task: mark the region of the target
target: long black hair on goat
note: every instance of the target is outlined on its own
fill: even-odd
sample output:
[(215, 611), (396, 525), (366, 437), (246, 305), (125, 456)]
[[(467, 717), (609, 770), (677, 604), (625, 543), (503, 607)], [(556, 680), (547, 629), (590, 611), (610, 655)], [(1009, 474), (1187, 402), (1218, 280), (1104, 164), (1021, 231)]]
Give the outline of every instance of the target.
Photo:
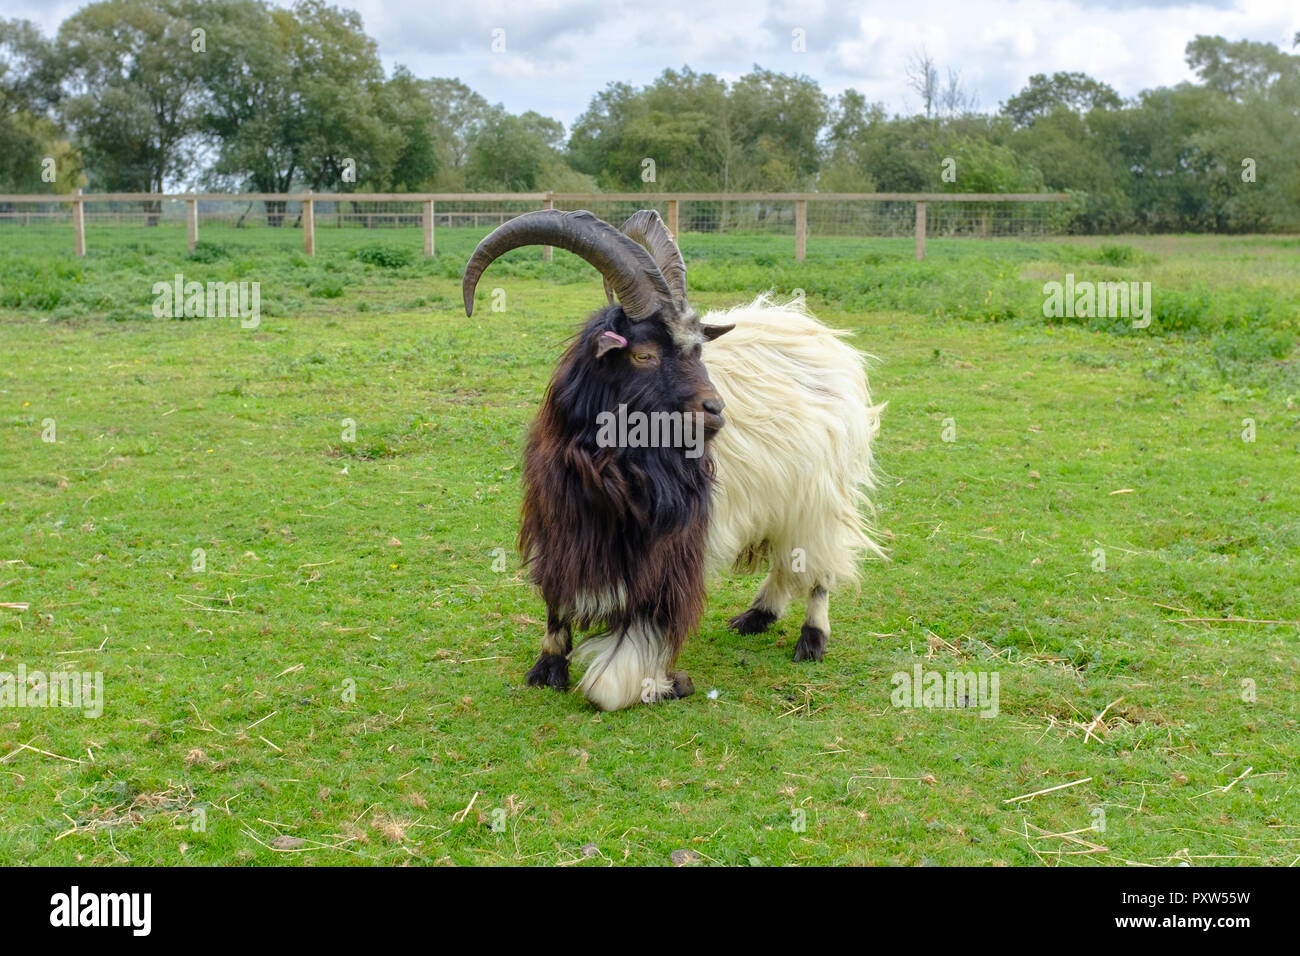
[[(678, 354), (666, 329), (658, 322), (631, 323), (617, 305), (594, 314), (560, 360), (526, 446), (520, 547), (533, 583), (539, 587), (549, 607), (583, 630), (601, 625), (614, 634), (644, 620), (658, 624), (671, 649), (670, 664), (702, 614), (704, 598), (704, 564), (711, 500), (712, 464), (706, 445), (692, 458), (680, 447), (601, 447), (597, 440), (597, 417), (625, 405), (628, 412), (680, 411), (700, 386), (699, 372)], [(656, 371), (630, 374), (624, 349), (613, 349), (601, 354), (600, 339), (608, 332), (657, 345), (663, 361)]]

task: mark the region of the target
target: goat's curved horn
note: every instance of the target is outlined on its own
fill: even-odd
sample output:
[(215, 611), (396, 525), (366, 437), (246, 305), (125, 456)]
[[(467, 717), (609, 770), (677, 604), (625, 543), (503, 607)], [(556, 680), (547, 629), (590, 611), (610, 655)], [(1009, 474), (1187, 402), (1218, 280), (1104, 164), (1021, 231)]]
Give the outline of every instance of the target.
[(686, 267), (678, 245), (657, 211), (653, 209), (642, 209), (635, 213), (623, 224), (621, 231), (647, 249), (661, 272), (671, 291), (674, 301), (682, 312), (686, 307)]
[(651, 255), (638, 243), (587, 211), (541, 210), (519, 216), (501, 225), (481, 241), (466, 265), (462, 286), (466, 315), (472, 315), (475, 289), (482, 273), (497, 258), (506, 252), (525, 245), (553, 245), (577, 254), (596, 268), (617, 297), (628, 317), (635, 321), (647, 319), (667, 306), (674, 312), (675, 297)]

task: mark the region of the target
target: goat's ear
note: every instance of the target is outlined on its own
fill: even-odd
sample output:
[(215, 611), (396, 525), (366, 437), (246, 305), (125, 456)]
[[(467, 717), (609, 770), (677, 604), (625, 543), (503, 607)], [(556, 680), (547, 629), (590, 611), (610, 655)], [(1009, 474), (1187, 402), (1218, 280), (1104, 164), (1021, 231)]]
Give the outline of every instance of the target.
[(735, 328), (735, 324), (726, 324), (724, 325), (702, 325), (701, 328), (706, 341), (712, 341)]
[(627, 347), (628, 343), (627, 339), (616, 333), (607, 330), (598, 337), (596, 343), (596, 359), (603, 357), (608, 352), (615, 349), (619, 349)]

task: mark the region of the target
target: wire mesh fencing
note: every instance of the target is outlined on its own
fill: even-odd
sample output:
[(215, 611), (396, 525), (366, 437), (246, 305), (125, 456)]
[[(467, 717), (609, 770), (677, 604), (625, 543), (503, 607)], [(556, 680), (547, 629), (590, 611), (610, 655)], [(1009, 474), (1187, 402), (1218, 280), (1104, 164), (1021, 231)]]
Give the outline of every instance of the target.
[(563, 211), (587, 210), (597, 217), (616, 226), (621, 226), (631, 215), (642, 209), (655, 209), (666, 222), (669, 218), (669, 201), (650, 199), (643, 200), (621, 199), (587, 198), (583, 196), (568, 196), (556, 195), (552, 200), (552, 207)]
[(72, 204), (63, 202), (56, 198), (33, 197), (29, 199), (25, 197), (23, 202), (0, 202), (0, 241), (9, 246), (18, 247), (34, 238), (59, 235), (70, 237), (73, 212)]
[[(679, 233), (748, 233), (795, 236), (799, 228), (798, 199), (782, 198), (694, 199), (684, 195), (676, 199), (611, 200), (555, 197), (554, 206), (565, 210), (584, 208), (617, 226), (640, 208), (655, 208), (667, 222), (670, 206), (676, 201)], [(986, 202), (929, 200), (925, 204), (930, 238), (1023, 238), (1042, 237), (1059, 233), (1062, 227), (1054, 218), (1061, 211), (1050, 201), (990, 201)], [(915, 235), (917, 200), (845, 199), (824, 199), (810, 193), (806, 198), (805, 235), (810, 239), (820, 236), (878, 238), (901, 238)]]

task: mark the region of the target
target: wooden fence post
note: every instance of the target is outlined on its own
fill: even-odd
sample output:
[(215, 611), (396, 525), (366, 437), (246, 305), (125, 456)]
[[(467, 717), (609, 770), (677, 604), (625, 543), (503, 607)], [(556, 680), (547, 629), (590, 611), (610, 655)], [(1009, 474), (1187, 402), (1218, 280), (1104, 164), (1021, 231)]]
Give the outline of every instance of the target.
[(915, 261), (921, 261), (925, 259), (926, 236), (926, 203), (919, 200), (916, 204), (915, 237)]
[[(542, 258), (544, 262), (551, 262), (553, 257), (553, 248), (550, 246), (543, 246), (542, 253)], [(548, 191), (547, 196), (543, 201), (543, 209), (554, 209), (553, 193)]]
[(800, 199), (795, 201), (795, 256), (797, 261), (804, 261), (806, 253), (807, 223), (807, 200)]
[[(78, 198), (73, 200), (72, 208), (73, 218), (75, 256), (84, 258), (86, 251), (84, 211), (84, 202)], [(83, 193), (83, 188), (77, 188), (74, 195), (80, 197)]]
[(674, 199), (669, 199), (667, 205), (668, 219), (667, 226), (675, 241), (679, 241), (679, 209), (678, 200)]
[(312, 191), (308, 190), (302, 205), (302, 220), (304, 236), (304, 251), (309, 256), (314, 256), (315, 249), (314, 236), (314, 203), (310, 197)]
[(187, 246), (190, 253), (195, 250), (198, 239), (198, 224), (197, 199), (186, 199), (186, 206), (187, 238)]
[(433, 200), (426, 200), (424, 204), (423, 215), (424, 249), (425, 257), (434, 257), (435, 251), (434, 213), (435, 209)]

